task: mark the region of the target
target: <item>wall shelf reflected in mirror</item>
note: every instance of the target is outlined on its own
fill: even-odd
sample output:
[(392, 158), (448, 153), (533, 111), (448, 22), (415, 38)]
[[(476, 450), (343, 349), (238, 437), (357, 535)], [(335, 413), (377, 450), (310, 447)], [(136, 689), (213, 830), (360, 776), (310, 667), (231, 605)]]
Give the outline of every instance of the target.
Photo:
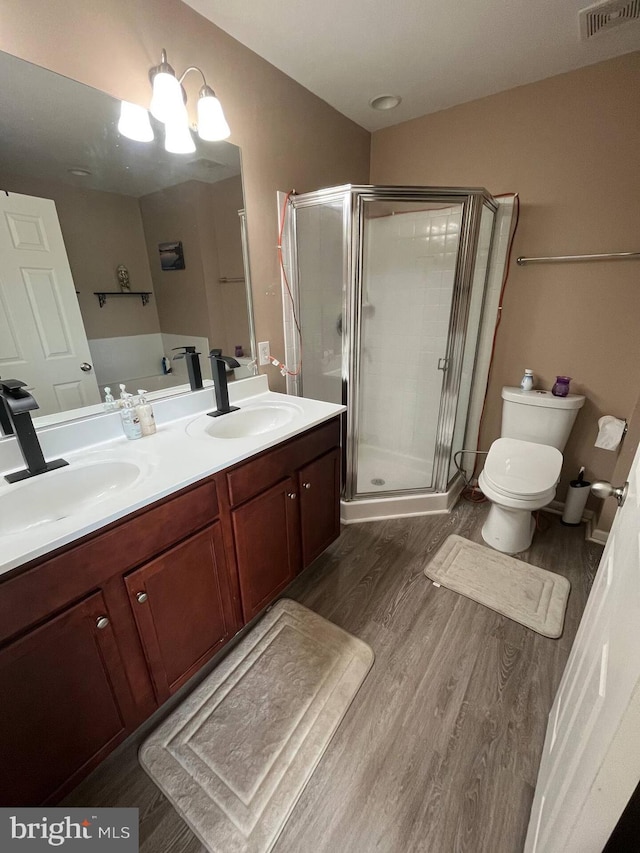
[[(45, 418), (78, 417), (79, 411), (95, 412), (105, 387), (123, 383), (146, 388), (155, 396), (175, 393), (175, 386), (189, 386), (184, 362), (176, 362), (172, 373), (163, 373), (163, 358), (176, 347), (194, 345), (203, 353), (215, 348), (232, 353), (239, 344), (255, 357), (244, 199), (240, 149), (229, 142), (204, 142), (195, 135), (196, 152), (190, 156), (166, 153), (157, 133), (158, 143), (138, 143), (117, 133), (121, 102), (102, 92), (0, 51), (0, 75), (12, 82), (0, 112), (0, 189), (0, 214), (2, 275), (0, 279), (0, 361), (3, 373), (28, 382)], [(157, 246), (179, 235), (190, 264), (166, 277), (162, 272)], [(125, 265), (133, 290), (118, 291), (114, 270)], [(101, 310), (108, 296), (136, 295), (138, 301), (114, 300), (107, 312)], [(40, 354), (40, 363), (25, 350), (29, 341)], [(95, 368), (88, 376), (79, 369), (85, 361)]]
[(98, 298), (100, 309), (105, 305), (108, 296), (114, 296), (118, 297), (125, 296), (136, 296), (141, 298), (141, 302), (143, 306), (148, 304), (152, 293), (151, 291), (99, 291), (94, 293)]

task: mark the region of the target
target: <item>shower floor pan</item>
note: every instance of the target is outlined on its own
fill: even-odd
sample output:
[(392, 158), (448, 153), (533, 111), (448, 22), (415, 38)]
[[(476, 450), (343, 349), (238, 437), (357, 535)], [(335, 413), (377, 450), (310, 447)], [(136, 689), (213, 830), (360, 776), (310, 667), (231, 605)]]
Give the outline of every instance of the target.
[(345, 524), (391, 518), (448, 513), (457, 500), (463, 485), (461, 478), (455, 477), (447, 491), (438, 493), (422, 491), (431, 481), (430, 462), (405, 457), (368, 447), (361, 447), (358, 460), (358, 490), (362, 493), (369, 491), (368, 495), (350, 500), (341, 500), (341, 521)]

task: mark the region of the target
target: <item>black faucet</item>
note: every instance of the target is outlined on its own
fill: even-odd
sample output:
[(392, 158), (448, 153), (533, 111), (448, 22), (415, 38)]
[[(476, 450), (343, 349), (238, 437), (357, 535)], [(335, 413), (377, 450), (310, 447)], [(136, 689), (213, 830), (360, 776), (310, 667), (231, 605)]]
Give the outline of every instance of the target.
[(5, 475), (5, 479), (11, 484), (68, 465), (67, 461), (60, 459), (46, 462), (32, 422), (30, 412), (39, 408), (35, 399), (28, 391), (24, 390), (26, 383), (16, 380), (0, 380), (0, 396), (2, 403), (2, 407), (7, 415), (25, 463), (26, 469)]
[(173, 360), (179, 360), (184, 358), (186, 362), (190, 385), (192, 391), (198, 390), (203, 388), (202, 376), (199, 357), (200, 353), (196, 351), (196, 346), (185, 346), (183, 347), (172, 348), (175, 350), (184, 350), (177, 355), (173, 357)]
[(215, 395), (217, 408), (216, 411), (208, 413), (209, 417), (217, 417), (240, 409), (229, 405), (228, 387), (226, 372), (227, 368), (234, 368), (242, 366), (235, 358), (227, 356), (223, 356), (221, 349), (212, 349), (209, 356), (211, 362), (213, 379), (215, 388)]

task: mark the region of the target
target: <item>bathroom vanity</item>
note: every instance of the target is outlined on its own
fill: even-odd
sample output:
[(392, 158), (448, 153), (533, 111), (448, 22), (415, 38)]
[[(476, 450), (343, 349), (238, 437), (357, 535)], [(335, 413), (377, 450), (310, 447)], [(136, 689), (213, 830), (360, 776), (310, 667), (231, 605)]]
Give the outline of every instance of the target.
[[(150, 462), (139, 486), (103, 501), (103, 525), (96, 519), (100, 504), (77, 522), (75, 532), (64, 534), (65, 543), (49, 550), (42, 543), (28, 546), (42, 553), (30, 559), (16, 557), (0, 579), (0, 689), (3, 723), (0, 735), (0, 801), (5, 805), (31, 805), (57, 801), (186, 682), (249, 621), (262, 610), (339, 535), (340, 406), (295, 399), (298, 412), (287, 424), (228, 442), (216, 437), (204, 414), (161, 427), (157, 437), (134, 442), (115, 441), (123, 452), (160, 453)], [(74, 524), (67, 519), (37, 526), (36, 535), (56, 541), (56, 525)], [(279, 395), (261, 393), (262, 404), (277, 407)], [(259, 408), (252, 397), (246, 410), (251, 418)], [(167, 484), (173, 482), (193, 481), (176, 489)]]

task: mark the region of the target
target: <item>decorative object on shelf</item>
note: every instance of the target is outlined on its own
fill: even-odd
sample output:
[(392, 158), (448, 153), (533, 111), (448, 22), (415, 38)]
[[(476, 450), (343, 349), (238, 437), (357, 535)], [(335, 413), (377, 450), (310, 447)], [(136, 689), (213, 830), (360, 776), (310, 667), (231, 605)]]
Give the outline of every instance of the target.
[(569, 385), (572, 377), (564, 376), (557, 376), (554, 384), (552, 390), (552, 395), (559, 397), (564, 397), (568, 396), (569, 392)]
[(116, 269), (117, 277), (122, 292), (130, 292), (131, 289), (130, 284), (130, 278), (129, 273), (127, 268), (124, 264), (120, 264)]
[(239, 345), (235, 345), (235, 356), (236, 358), (240, 357), (244, 357), (244, 351), (243, 347), (240, 343)]
[[(182, 83), (189, 72), (194, 71), (201, 75), (203, 84), (199, 91), (197, 105), (197, 124), (195, 128), (200, 138), (206, 141), (221, 141), (231, 134), (221, 104), (212, 88), (208, 86), (203, 71), (196, 66), (189, 66), (179, 78), (167, 60), (166, 50), (162, 48), (160, 64), (149, 69), (149, 77), (153, 90), (149, 111), (154, 117), (165, 125), (165, 149), (172, 153), (193, 153), (196, 149), (191, 131), (186, 107), (187, 95)], [(118, 129), (121, 134), (136, 141), (149, 142), (154, 138), (148, 112), (143, 107), (122, 101)]]
[(99, 298), (99, 307), (102, 308), (105, 304), (108, 296), (135, 296), (140, 297), (143, 306), (148, 305), (152, 292), (146, 292), (126, 290), (127, 291), (109, 291), (93, 292)]
[(158, 244), (159, 254), (160, 252), (161, 269), (165, 271), (185, 269), (185, 264), (182, 241), (171, 241)]

